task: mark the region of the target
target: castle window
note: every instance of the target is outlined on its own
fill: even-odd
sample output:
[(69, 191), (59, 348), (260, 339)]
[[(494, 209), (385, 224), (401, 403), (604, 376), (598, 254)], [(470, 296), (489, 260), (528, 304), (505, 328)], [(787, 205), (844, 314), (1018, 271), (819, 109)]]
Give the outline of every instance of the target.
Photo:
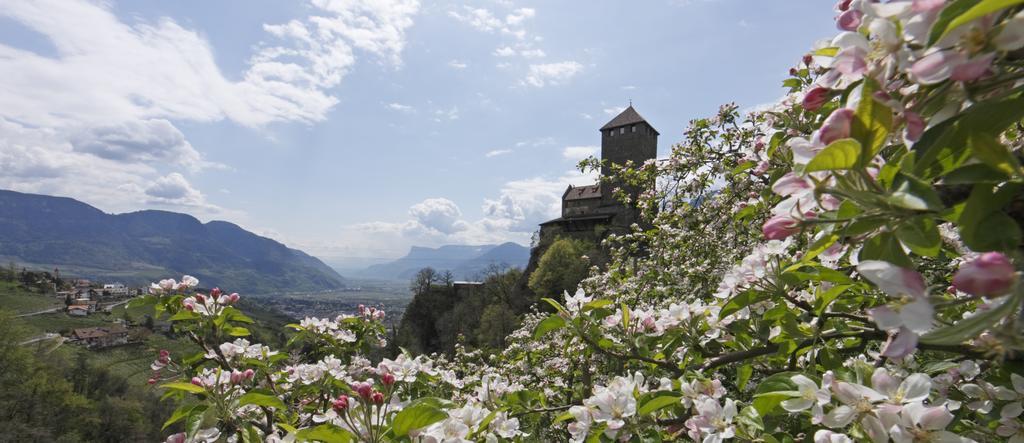
[(635, 133), (636, 131), (636, 125), (633, 125), (631, 128), (631, 132)]

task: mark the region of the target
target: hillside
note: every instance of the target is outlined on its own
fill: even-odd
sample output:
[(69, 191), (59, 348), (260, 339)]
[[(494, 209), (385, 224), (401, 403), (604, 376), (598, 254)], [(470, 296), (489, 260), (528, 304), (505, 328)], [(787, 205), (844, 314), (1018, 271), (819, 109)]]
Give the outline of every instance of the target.
[(409, 280), (420, 269), (430, 267), (440, 271), (451, 271), (458, 279), (474, 279), (489, 265), (500, 265), (514, 267), (524, 267), (529, 259), (529, 249), (516, 243), (510, 242), (498, 245), (448, 245), (437, 248), (412, 247), (407, 255), (395, 261), (371, 266), (361, 273), (363, 277), (393, 280)]
[(206, 286), (222, 286), (231, 290), (252, 293), (323, 290), (345, 287), (344, 279), (320, 260), (270, 239), (256, 235), (228, 222), (212, 221), (204, 224), (190, 215), (164, 211), (149, 210), (123, 214), (108, 214), (74, 199), (22, 193), (0, 190), (0, 259), (48, 269), (58, 267), (66, 274), (102, 280), (118, 280), (130, 284), (144, 284), (157, 278), (177, 277), (184, 273), (194, 275)]

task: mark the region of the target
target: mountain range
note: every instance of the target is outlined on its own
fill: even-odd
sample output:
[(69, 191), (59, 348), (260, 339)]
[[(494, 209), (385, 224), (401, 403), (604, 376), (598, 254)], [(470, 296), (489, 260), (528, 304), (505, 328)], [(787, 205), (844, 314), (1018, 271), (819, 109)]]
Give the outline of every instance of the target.
[(359, 277), (393, 280), (410, 280), (421, 268), (430, 267), (440, 271), (451, 271), (457, 279), (476, 279), (489, 266), (494, 265), (524, 268), (528, 262), (530, 252), (528, 248), (513, 242), (509, 242), (497, 245), (448, 245), (435, 248), (413, 246), (407, 255), (392, 262), (373, 265), (358, 273)]
[(96, 208), (73, 199), (0, 190), (0, 259), (42, 269), (58, 268), (64, 274), (106, 281), (118, 281), (138, 286), (163, 278), (179, 278), (183, 274), (195, 275), (204, 287), (219, 286), (229, 291), (264, 294), (286, 291), (312, 291), (345, 288), (345, 278), (316, 258), (268, 238), (251, 233), (234, 224), (223, 221), (202, 222), (187, 214), (155, 210), (149, 210), (120, 214), (107, 214)]

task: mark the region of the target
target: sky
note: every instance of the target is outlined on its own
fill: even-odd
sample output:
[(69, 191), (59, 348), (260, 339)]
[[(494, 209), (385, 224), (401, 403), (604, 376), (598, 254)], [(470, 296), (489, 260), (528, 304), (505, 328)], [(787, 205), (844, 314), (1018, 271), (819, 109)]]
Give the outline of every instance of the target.
[(560, 197), (567, 185), (593, 182), (575, 169), (578, 161), (599, 151), (599, 128), (631, 102), (660, 133), (659, 154), (665, 157), (691, 120), (712, 115), (721, 103), (735, 102), (747, 110), (782, 97), (781, 81), (816, 40), (834, 35), (832, 2), (820, 0), (490, 0), (468, 1), (392, 0), (162, 0), (104, 1), (72, 0), (0, 0), (0, 189), (73, 197), (111, 213), (158, 209), (189, 213), (204, 221), (226, 220), (343, 266), (358, 266), (403, 256), (411, 246), (516, 242), (527, 245), (538, 223), (558, 216)]

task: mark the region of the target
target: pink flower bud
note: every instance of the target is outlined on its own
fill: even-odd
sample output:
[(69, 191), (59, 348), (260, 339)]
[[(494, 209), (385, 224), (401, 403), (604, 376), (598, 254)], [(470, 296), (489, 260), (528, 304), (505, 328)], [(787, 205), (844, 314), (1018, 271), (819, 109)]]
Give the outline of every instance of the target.
[(837, 140), (848, 138), (850, 135), (852, 121), (855, 116), (855, 110), (847, 108), (841, 108), (832, 112), (824, 122), (820, 130), (819, 135), (821, 142), (827, 145)]
[(1011, 288), (1015, 280), (1015, 269), (1007, 256), (997, 252), (987, 252), (974, 260), (961, 266), (959, 270), (954, 274), (952, 282), (954, 287), (959, 290), (975, 296), (996, 296), (1006, 294)]
[(928, 85), (939, 83), (949, 78), (952, 74), (955, 67), (967, 61), (963, 55), (951, 50), (934, 51), (918, 60), (910, 67), (910, 72), (915, 81), (921, 84)]
[(185, 443), (187, 438), (186, 434), (182, 432), (182, 433), (173, 434), (166, 439), (164, 443)]
[(653, 317), (645, 317), (642, 323), (646, 330), (652, 331), (651, 330), (656, 330), (656, 322)]
[(766, 239), (771, 240), (779, 240), (784, 239), (800, 231), (800, 226), (798, 221), (788, 216), (780, 215), (772, 218), (765, 222), (762, 229)]
[(373, 315), (373, 319), (376, 320), (383, 320), (385, 316), (385, 311), (381, 310), (377, 310)]
[(905, 135), (906, 139), (912, 142), (918, 141), (926, 128), (926, 124), (919, 114), (911, 111), (907, 111), (903, 114), (906, 121)]
[(237, 293), (233, 293), (228, 296), (228, 299), (231, 305), (232, 304), (237, 303), (240, 298), (239, 294)]
[(362, 315), (365, 311), (366, 309), (365, 305), (361, 304), (359, 304), (357, 308), (360, 315)]
[(352, 386), (353, 390), (357, 392), (359, 396), (365, 400), (369, 398), (372, 392), (372, 386), (368, 383), (362, 382), (364, 383), (357, 383)]
[(809, 67), (812, 64), (813, 60), (813, 56), (810, 54), (805, 54), (802, 59), (802, 61), (805, 65)]
[(197, 301), (202, 304), (205, 304), (205, 297), (201, 294), (196, 293), (195, 296), (196, 301)]
[(194, 385), (202, 387), (204, 386), (202, 379), (201, 379), (198, 377), (194, 377), (191, 379), (191, 383)]
[(849, 9), (850, 5), (852, 2), (852, 0), (839, 0), (836, 5), (835, 7), (836, 11), (840, 11), (841, 12), (846, 11)]
[(161, 364), (166, 365), (169, 361), (169, 356), (163, 355), (162, 355), (158, 357), (157, 361)]
[(789, 74), (792, 76), (797, 76), (799, 72), (796, 68), (790, 68), (789, 70)]
[(341, 395), (336, 399), (332, 403), (332, 408), (339, 414), (341, 414), (348, 409), (349, 405), (349, 397), (345, 395)]
[(152, 385), (156, 384), (157, 382), (158, 381), (154, 378), (151, 378), (147, 380), (147, 384)]
[(803, 109), (810, 111), (815, 111), (821, 108), (824, 104), (830, 100), (831, 91), (830, 89), (818, 86), (811, 89), (805, 94), (802, 103)]
[(754, 147), (754, 152), (758, 152), (762, 151), (765, 147), (765, 143), (763, 138), (759, 137), (755, 142)]
[(194, 305), (191, 303), (185, 303), (184, 305), (184, 309), (185, 309), (188, 311), (194, 311)]
[(972, 82), (977, 80), (989, 73), (995, 54), (991, 53), (984, 55), (978, 56), (956, 66), (951, 73), (950, 78), (955, 81), (968, 82)]
[(169, 351), (165, 349), (161, 349), (158, 354), (159, 354), (160, 357), (168, 357), (169, 355)]
[(210, 296), (214, 299), (215, 299), (219, 298), (222, 293), (221, 288), (220, 290), (217, 286), (210, 291)]
[(856, 31), (862, 23), (864, 14), (858, 10), (845, 10), (837, 19), (837, 26), (840, 30), (851, 31)]
[(378, 391), (373, 391), (371, 395), (371, 399), (372, 403), (379, 405), (382, 405), (384, 402), (384, 397), (382, 393)]
[(243, 380), (243, 373), (237, 370), (233, 370), (231, 374), (230, 375), (230, 382), (235, 385), (240, 384)]
[(765, 174), (770, 168), (770, 164), (765, 161), (761, 161), (757, 166), (752, 172), (756, 176), (761, 176)]
[(382, 383), (386, 386), (390, 386), (394, 385), (395, 381), (396, 381), (394, 375), (390, 373), (385, 373), (381, 378)]
[(246, 380), (250, 380), (254, 378), (255, 374), (254, 370), (250, 368), (251, 369), (246, 369), (243, 373), (243, 375)]

